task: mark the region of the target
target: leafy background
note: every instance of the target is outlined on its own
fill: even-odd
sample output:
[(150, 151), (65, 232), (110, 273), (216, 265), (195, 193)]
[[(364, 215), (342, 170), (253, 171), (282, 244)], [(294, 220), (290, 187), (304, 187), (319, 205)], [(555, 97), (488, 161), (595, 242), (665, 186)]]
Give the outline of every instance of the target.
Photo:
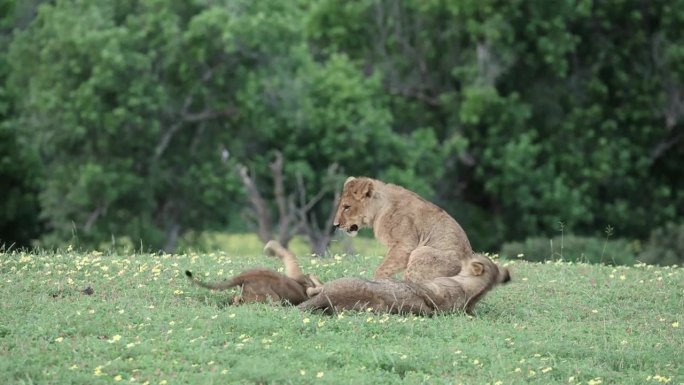
[[(333, 162), (340, 165), (339, 175), (367, 175), (404, 185), (445, 208), (463, 225), (476, 249), (494, 251), (529, 238), (568, 235), (626, 242), (639, 259), (650, 239), (678, 226), (684, 213), (684, 120), (684, 1), (600, 1), (350, 0), (279, 1), (223, 0), (164, 1), (158, 0), (0, 0), (0, 239), (5, 246), (58, 246), (70, 242), (89, 249), (123, 244), (154, 250), (200, 245), (192, 234), (252, 231), (242, 213), (248, 202), (234, 166), (245, 163), (262, 188), (271, 184), (268, 165), (277, 150), (284, 154), (286, 186), (293, 189), (298, 174), (312, 191), (323, 188), (321, 175)], [(334, 202), (332, 188), (311, 212), (322, 223)], [(673, 230), (668, 245), (676, 244), (682, 233)], [(668, 247), (680, 262), (684, 252)], [(272, 205), (273, 193), (267, 190), (262, 193)]]

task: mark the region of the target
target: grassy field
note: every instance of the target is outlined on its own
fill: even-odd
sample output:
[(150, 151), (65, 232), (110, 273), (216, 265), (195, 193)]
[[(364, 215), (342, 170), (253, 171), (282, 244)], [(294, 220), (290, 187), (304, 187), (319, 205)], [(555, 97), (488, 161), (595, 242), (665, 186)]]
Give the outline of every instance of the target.
[[(235, 307), (226, 305), (230, 293), (211, 292), (189, 285), (182, 273), (187, 268), (207, 279), (219, 279), (255, 265), (277, 267), (276, 261), (255, 252), (246, 257), (228, 248), (226, 253), (150, 254), (115, 254), (66, 251), (35, 254), (15, 253), (0, 254), (0, 381), (4, 384), (228, 384), (232, 383), (325, 384), (508, 384), (527, 383), (550, 384), (684, 384), (684, 271), (680, 268), (661, 268), (649, 266), (613, 267), (556, 262), (540, 264), (501, 260), (512, 268), (514, 283), (495, 290), (478, 305), (476, 317), (454, 314), (429, 318), (350, 313), (332, 316), (299, 313), (295, 308), (254, 305)], [(380, 261), (380, 256), (337, 255), (322, 259), (300, 257), (304, 270), (328, 280), (344, 276), (369, 276)]]

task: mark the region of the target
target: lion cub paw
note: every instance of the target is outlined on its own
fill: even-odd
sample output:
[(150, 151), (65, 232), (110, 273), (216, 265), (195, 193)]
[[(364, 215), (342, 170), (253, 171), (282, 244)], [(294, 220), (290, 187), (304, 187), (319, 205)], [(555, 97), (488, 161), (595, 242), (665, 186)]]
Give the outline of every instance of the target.
[(310, 287), (306, 289), (306, 293), (309, 298), (313, 297), (317, 295), (321, 292), (323, 288), (320, 286), (318, 287)]
[(280, 249), (283, 247), (282, 246), (278, 241), (274, 240), (270, 240), (270, 241), (266, 243), (263, 250), (266, 255), (273, 257), (277, 256), (277, 254), (276, 250)]

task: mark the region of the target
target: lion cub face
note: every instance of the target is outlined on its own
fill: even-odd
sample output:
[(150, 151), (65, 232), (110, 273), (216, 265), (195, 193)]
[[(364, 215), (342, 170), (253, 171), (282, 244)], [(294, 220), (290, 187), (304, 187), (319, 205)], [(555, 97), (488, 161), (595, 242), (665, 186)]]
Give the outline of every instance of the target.
[(368, 213), (374, 191), (373, 188), (373, 183), (370, 179), (349, 177), (345, 183), (342, 192), (333, 225), (338, 228), (344, 231), (351, 236), (356, 236), (359, 230), (364, 227), (369, 227), (370, 221)]

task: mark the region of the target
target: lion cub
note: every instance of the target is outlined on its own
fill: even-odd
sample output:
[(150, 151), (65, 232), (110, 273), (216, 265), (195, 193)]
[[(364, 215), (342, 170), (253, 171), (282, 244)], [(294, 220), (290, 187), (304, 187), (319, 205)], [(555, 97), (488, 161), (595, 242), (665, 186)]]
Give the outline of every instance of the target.
[(251, 269), (222, 282), (212, 283), (205, 283), (194, 277), (190, 271), (186, 271), (186, 276), (195, 284), (201, 287), (214, 290), (224, 290), (239, 286), (241, 287), (241, 294), (236, 296), (232, 300), (233, 304), (250, 303), (276, 303), (297, 305), (308, 299), (306, 289), (321, 287), (322, 283), (315, 276), (303, 274), (294, 255), (286, 249), (277, 241), (271, 240), (264, 246), (264, 252), (270, 256), (278, 256), (284, 264), (285, 268), (284, 275), (268, 269), (260, 268)]
[(441, 277), (420, 283), (387, 279), (373, 281), (355, 278), (342, 278), (324, 284), (318, 295), (298, 305), (299, 310), (322, 310), (329, 314), (342, 310), (357, 310), (362, 311), (370, 309), (375, 312), (385, 312), (403, 314), (409, 313), (421, 315), (431, 315), (436, 313), (462, 310), (471, 313), (477, 303), (496, 285), (511, 281), (508, 269), (500, 267), (484, 255), (474, 254), (472, 258), (465, 262), (459, 274), (451, 277)]
[(385, 258), (374, 274), (374, 279), (389, 278), (400, 272), (404, 272), (404, 279), (413, 282), (422, 282), (438, 277), (448, 277), (457, 275), (463, 263), (474, 254), (465, 232), (453, 217), (442, 209), (403, 187), (364, 177), (349, 177), (344, 184), (333, 225), (354, 237), (361, 228), (368, 227), (373, 229), (376, 239), (388, 248)]

